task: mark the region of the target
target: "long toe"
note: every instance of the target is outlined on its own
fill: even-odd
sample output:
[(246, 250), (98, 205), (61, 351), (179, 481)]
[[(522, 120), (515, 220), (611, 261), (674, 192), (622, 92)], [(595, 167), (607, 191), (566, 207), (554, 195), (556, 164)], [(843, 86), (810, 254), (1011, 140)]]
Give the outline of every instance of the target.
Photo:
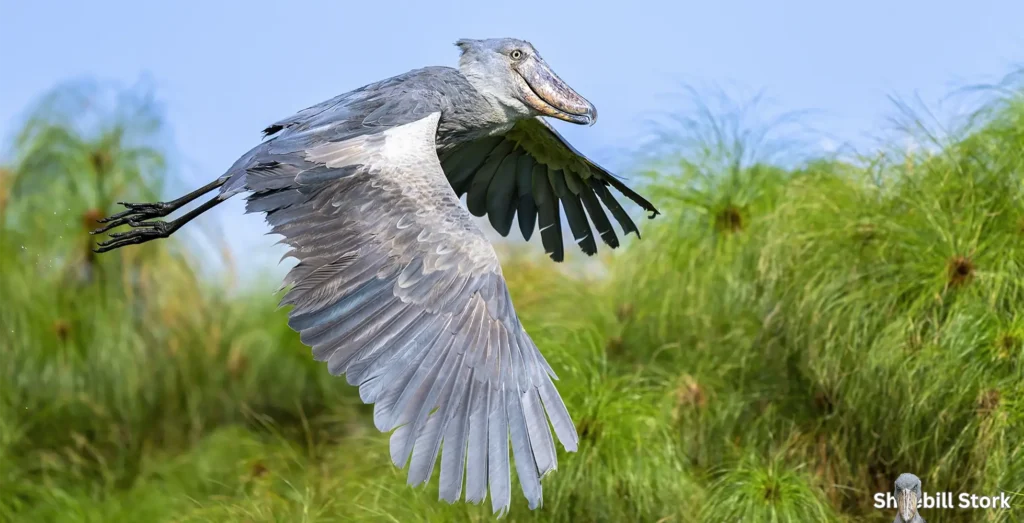
[(97, 248), (93, 250), (98, 253), (107, 252), (124, 246), (143, 243), (153, 240), (168, 237), (174, 230), (172, 224), (162, 221), (154, 221), (142, 222), (127, 218), (121, 218), (118, 223), (111, 223), (106, 227), (93, 233), (102, 232), (118, 225), (126, 224), (134, 228), (124, 232), (111, 233), (108, 239), (97, 243)]

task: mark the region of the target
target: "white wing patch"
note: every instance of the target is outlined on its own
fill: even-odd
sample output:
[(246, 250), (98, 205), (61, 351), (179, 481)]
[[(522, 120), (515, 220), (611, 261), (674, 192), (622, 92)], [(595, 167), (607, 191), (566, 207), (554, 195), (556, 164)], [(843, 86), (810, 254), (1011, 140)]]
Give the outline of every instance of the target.
[[(440, 115), (438, 111), (422, 119), (386, 130), (379, 134), (364, 135), (338, 142), (329, 142), (306, 151), (306, 160), (323, 164), (331, 168), (341, 168), (354, 165), (381, 166), (385, 165), (400, 170), (441, 170), (440, 163), (437, 159), (435, 148), (435, 135)], [(435, 166), (428, 163), (432, 156)]]

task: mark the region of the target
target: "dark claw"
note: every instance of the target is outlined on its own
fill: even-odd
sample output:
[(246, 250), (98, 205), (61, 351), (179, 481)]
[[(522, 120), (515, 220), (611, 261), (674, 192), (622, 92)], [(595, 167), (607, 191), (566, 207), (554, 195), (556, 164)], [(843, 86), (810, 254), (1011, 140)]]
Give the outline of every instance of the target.
[(142, 204), (138, 204), (123, 202), (118, 202), (118, 204), (126, 207), (126, 210), (108, 217), (103, 218), (97, 221), (101, 223), (105, 223), (114, 220), (133, 214), (153, 214), (156, 216), (162, 209), (158, 207), (165, 204), (152, 204), (148, 203)]
[(101, 234), (118, 227), (128, 225), (134, 229), (125, 232), (111, 233), (108, 239), (97, 243), (98, 248), (93, 252), (102, 253), (128, 245), (143, 243), (154, 239), (168, 237), (173, 231), (173, 227), (166, 222), (149, 220), (166, 216), (175, 210), (175, 205), (161, 202), (157, 203), (143, 203), (139, 204), (124, 202), (117, 202), (127, 210), (99, 220), (104, 226), (89, 233), (93, 235)]
[(126, 210), (98, 220), (98, 223), (106, 224), (104, 227), (91, 231), (90, 234), (94, 235), (103, 233), (114, 228), (127, 224), (136, 227), (141, 226), (136, 224), (141, 223), (145, 220), (167, 216), (176, 208), (172, 205), (164, 202), (150, 203), (139, 203), (117, 202), (126, 208)]
[(98, 220), (100, 224), (101, 223), (106, 223), (106, 220), (116, 220), (109, 223), (103, 227), (90, 231), (91, 235), (101, 234), (109, 230), (120, 226), (126, 223), (125, 219), (121, 218), (115, 219), (113, 216), (108, 219)]
[(137, 222), (139, 225), (129, 224), (138, 228), (124, 232), (111, 234), (109, 239), (101, 242), (97, 243), (98, 248), (93, 251), (97, 253), (101, 253), (116, 249), (124, 246), (143, 243), (155, 239), (168, 237), (173, 231), (167, 222)]
[(99, 221), (106, 226), (90, 232), (93, 234), (99, 234), (126, 224), (134, 229), (126, 232), (111, 234), (108, 240), (98, 243), (95, 252), (100, 253), (109, 251), (123, 246), (142, 243), (155, 239), (168, 237), (178, 229), (204, 212), (224, 201), (223, 197), (213, 198), (175, 220), (167, 222), (154, 220), (167, 216), (188, 203), (224, 184), (227, 178), (219, 178), (205, 186), (170, 202), (144, 203), (117, 202), (127, 209)]
[(161, 217), (166, 215), (169, 206), (163, 203), (148, 203), (138, 204), (123, 202), (118, 202), (118, 204), (126, 207), (126, 210), (105, 218), (98, 220), (99, 223), (105, 223), (134, 214), (139, 214), (148, 215), (152, 217)]

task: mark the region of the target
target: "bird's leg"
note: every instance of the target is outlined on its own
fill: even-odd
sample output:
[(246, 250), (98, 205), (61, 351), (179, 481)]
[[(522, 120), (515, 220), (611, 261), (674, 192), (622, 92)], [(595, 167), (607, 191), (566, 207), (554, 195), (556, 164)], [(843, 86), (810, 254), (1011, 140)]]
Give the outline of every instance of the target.
[(146, 221), (128, 220), (126, 224), (134, 229), (120, 233), (111, 233), (109, 239), (98, 243), (95, 252), (100, 253), (106, 252), (129, 245), (144, 243), (156, 239), (168, 237), (188, 222), (225, 200), (219, 197), (215, 197), (177, 219), (170, 221), (162, 221), (154, 220)]
[(106, 225), (99, 229), (92, 231), (91, 235), (100, 234), (119, 226), (154, 218), (164, 217), (201, 196), (224, 184), (226, 180), (216, 180), (209, 184), (185, 195), (169, 202), (137, 203), (118, 202), (128, 209), (97, 221)]
[(95, 253), (103, 253), (127, 246), (141, 244), (160, 238), (169, 236), (185, 224), (213, 208), (224, 200), (218, 197), (182, 215), (177, 220), (165, 221), (154, 220), (148, 221), (138, 221), (130, 218), (127, 223), (133, 229), (126, 232), (111, 232), (111, 238), (107, 241), (96, 244)]

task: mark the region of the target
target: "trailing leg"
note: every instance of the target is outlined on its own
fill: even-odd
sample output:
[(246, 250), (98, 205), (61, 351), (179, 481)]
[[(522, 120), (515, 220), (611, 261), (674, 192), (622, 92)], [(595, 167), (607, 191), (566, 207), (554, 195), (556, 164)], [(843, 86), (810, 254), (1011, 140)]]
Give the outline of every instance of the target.
[(100, 221), (105, 226), (90, 233), (94, 235), (101, 234), (119, 226), (128, 225), (134, 229), (120, 233), (111, 233), (108, 240), (98, 243), (95, 252), (102, 253), (128, 245), (144, 243), (155, 239), (168, 237), (191, 220), (225, 200), (221, 196), (217, 196), (175, 220), (169, 221), (154, 220), (170, 214), (205, 194), (223, 185), (224, 180), (217, 180), (205, 186), (170, 202), (142, 203), (133, 203), (119, 202), (128, 209)]
[(91, 232), (91, 234), (100, 234), (116, 227), (127, 224), (132, 221), (139, 221), (166, 216), (203, 195), (223, 185), (227, 181), (218, 179), (211, 183), (170, 202), (138, 203), (117, 202), (128, 209), (97, 222), (107, 224), (101, 228)]

